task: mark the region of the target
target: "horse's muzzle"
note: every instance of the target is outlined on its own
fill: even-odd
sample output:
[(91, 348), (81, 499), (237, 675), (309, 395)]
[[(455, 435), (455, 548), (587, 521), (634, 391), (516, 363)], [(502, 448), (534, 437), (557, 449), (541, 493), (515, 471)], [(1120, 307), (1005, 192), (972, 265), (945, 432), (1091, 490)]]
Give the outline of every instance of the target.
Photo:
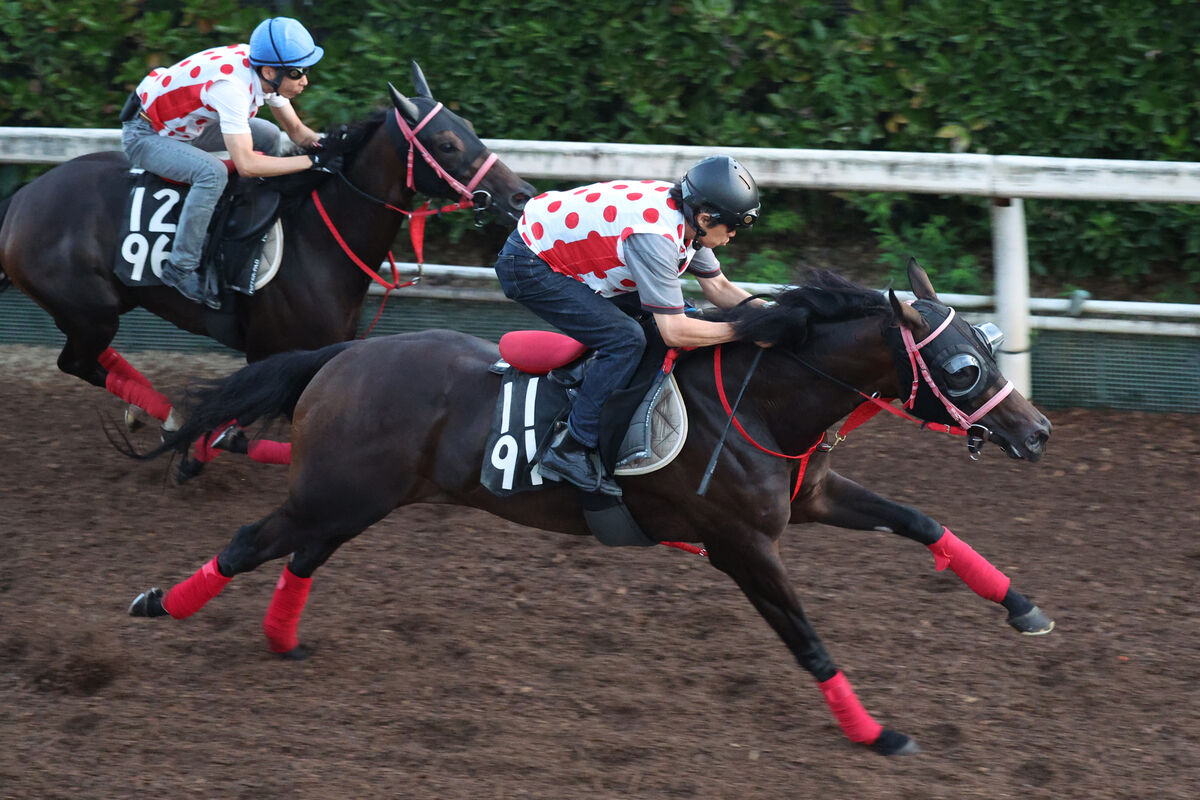
[(515, 221), (519, 221), (528, 200), (535, 196), (537, 189), (530, 184), (524, 182), (521, 187), (507, 197), (507, 207), (506, 212), (511, 219)]
[[(485, 190), (477, 190), (472, 194), (473, 209), (476, 219), (476, 224), (480, 225), (487, 212), (491, 212), (502, 215), (514, 221), (519, 221), (526, 203), (532, 194), (522, 191), (515, 192), (507, 198), (507, 202), (497, 203), (491, 194)], [(531, 191), (533, 187), (528, 187)]]
[(1010, 458), (1028, 460), (1032, 463), (1040, 460), (1045, 453), (1046, 447), (1052, 427), (1049, 421), (1044, 416), (1034, 424), (1033, 430), (1018, 442), (1010, 439), (1002, 434), (990, 433), (989, 440), (999, 445), (1008, 454)]
[(1028, 436), (1026, 438), (1024, 442), (1025, 449), (1028, 451), (1028, 457), (1030, 461), (1038, 461), (1044, 454), (1051, 430), (1051, 426), (1048, 420), (1046, 420), (1044, 427), (1040, 427)]

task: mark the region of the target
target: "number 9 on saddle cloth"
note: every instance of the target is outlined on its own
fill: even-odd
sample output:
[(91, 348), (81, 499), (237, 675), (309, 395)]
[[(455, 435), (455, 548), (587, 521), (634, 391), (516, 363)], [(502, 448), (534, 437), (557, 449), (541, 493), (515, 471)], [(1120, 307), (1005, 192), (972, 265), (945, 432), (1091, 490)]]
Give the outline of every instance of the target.
[[(560, 334), (538, 331), (520, 331), (506, 334), (501, 343), (502, 356), (513, 361), (512, 365), (502, 359), (490, 368), (502, 377), (480, 476), (481, 484), (498, 497), (550, 486), (531, 465), (548, 445), (556, 423), (567, 418), (578, 386), (591, 361), (592, 353), (582, 354), (582, 345)], [(649, 325), (649, 344), (629, 387), (611, 396), (602, 411), (599, 451), (606, 469), (618, 476), (650, 473), (669, 464), (682, 448), (687, 432), (687, 415), (674, 377), (662, 370), (667, 348)], [(562, 365), (527, 366), (506, 347), (516, 350), (525, 346), (545, 354), (547, 341), (579, 345)]]
[[(231, 173), (227, 188), (214, 212), (200, 268), (202, 278), (210, 286), (219, 286), (223, 310), (228, 310), (233, 292), (250, 295), (267, 283), (278, 268), (282, 252), (279, 192), (254, 181), (243, 181)], [(170, 255), (182, 202), (189, 188), (136, 168), (129, 171), (129, 192), (113, 271), (124, 284), (134, 287), (162, 285), (161, 270)]]

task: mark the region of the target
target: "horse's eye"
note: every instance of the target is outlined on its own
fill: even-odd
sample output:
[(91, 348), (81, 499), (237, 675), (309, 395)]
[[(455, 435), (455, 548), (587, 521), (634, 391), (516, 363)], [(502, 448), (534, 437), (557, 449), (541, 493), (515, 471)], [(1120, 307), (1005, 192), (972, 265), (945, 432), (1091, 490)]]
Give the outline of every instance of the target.
[(954, 356), (946, 362), (943, 368), (947, 391), (950, 396), (958, 397), (970, 394), (976, 387), (982, 376), (982, 371), (976, 358), (968, 354), (960, 354)]
[(457, 148), (453, 142), (443, 142), (439, 147), (442, 152), (449, 154), (456, 152)]

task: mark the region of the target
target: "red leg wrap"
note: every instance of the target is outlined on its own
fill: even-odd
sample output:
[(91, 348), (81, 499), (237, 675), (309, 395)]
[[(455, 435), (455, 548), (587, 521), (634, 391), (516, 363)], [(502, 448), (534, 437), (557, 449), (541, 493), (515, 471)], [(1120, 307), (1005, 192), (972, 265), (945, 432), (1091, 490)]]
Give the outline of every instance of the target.
[(996, 603), (1002, 602), (1010, 585), (1010, 579), (967, 544), (945, 527), (943, 536), (929, 547), (935, 558), (935, 569), (940, 572), (948, 567), (963, 580), (970, 589), (979, 595)]
[(196, 440), (193, 447), (193, 458), (202, 463), (208, 463), (215, 459), (220, 453), (220, 451), (211, 447), (211, 442), (213, 442), (228, 425), (225, 425), (215, 431), (211, 434)]
[(839, 670), (834, 677), (818, 684), (828, 705), (848, 738), (856, 743), (871, 744), (878, 739), (883, 729), (869, 714), (861, 704), (844, 674)]
[(163, 599), (163, 607), (174, 619), (183, 619), (193, 614), (219, 593), (232, 578), (222, 576), (217, 567), (217, 558), (215, 557), (190, 577), (171, 588)]
[(248, 454), (251, 459), (260, 463), (286, 465), (291, 463), (291, 443), (268, 441), (250, 441), (248, 448)]
[(297, 631), (300, 618), (312, 585), (312, 578), (299, 578), (285, 567), (276, 587), (272, 600), (263, 622), (263, 630), (268, 639), (270, 651), (277, 653), (284, 653), (295, 649), (299, 644)]
[(149, 385), (140, 383), (130, 377), (126, 377), (110, 371), (106, 379), (106, 387), (108, 391), (125, 401), (141, 408), (153, 417), (165, 421), (171, 410), (171, 404), (164, 395), (151, 388)]
[(101, 354), (98, 360), (101, 366), (108, 372), (114, 372), (121, 376), (130, 379), (147, 387), (151, 386), (151, 382), (116, 351), (110, 347)]

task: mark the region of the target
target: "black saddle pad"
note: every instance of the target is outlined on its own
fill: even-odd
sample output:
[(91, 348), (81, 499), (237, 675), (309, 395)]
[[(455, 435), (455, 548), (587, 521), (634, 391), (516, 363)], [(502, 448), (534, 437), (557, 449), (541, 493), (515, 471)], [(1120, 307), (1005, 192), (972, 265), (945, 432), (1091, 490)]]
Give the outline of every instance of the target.
[(565, 418), (569, 409), (572, 388), (577, 379), (563, 376), (573, 374), (554, 371), (544, 376), (530, 375), (510, 366), (502, 374), (500, 388), (480, 476), (481, 484), (498, 497), (544, 487), (547, 482), (530, 463), (557, 420)]
[[(203, 275), (214, 272), (224, 295), (231, 291), (252, 295), (258, 275), (259, 259), (269, 229), (279, 215), (280, 197), (277, 191), (231, 176), (230, 184), (218, 205), (210, 225), (210, 239), (200, 267)], [(189, 187), (169, 182), (151, 173), (136, 169), (130, 171), (130, 185), (114, 267), (115, 274), (126, 285), (139, 287), (161, 285), (160, 272), (170, 255), (180, 211)], [(213, 237), (212, 231), (221, 231), (219, 236)]]
[[(502, 496), (542, 488), (549, 483), (531, 466), (530, 461), (546, 441), (555, 422), (567, 417), (575, 390), (586, 369), (590, 353), (581, 360), (543, 376), (530, 375), (510, 366), (503, 372), (480, 477), (481, 484), (495, 495)], [(667, 349), (652, 322), (644, 324), (647, 335), (647, 347), (634, 377), (626, 388), (611, 395), (601, 411), (600, 457), (609, 471), (613, 470), (632, 416), (660, 373)]]

